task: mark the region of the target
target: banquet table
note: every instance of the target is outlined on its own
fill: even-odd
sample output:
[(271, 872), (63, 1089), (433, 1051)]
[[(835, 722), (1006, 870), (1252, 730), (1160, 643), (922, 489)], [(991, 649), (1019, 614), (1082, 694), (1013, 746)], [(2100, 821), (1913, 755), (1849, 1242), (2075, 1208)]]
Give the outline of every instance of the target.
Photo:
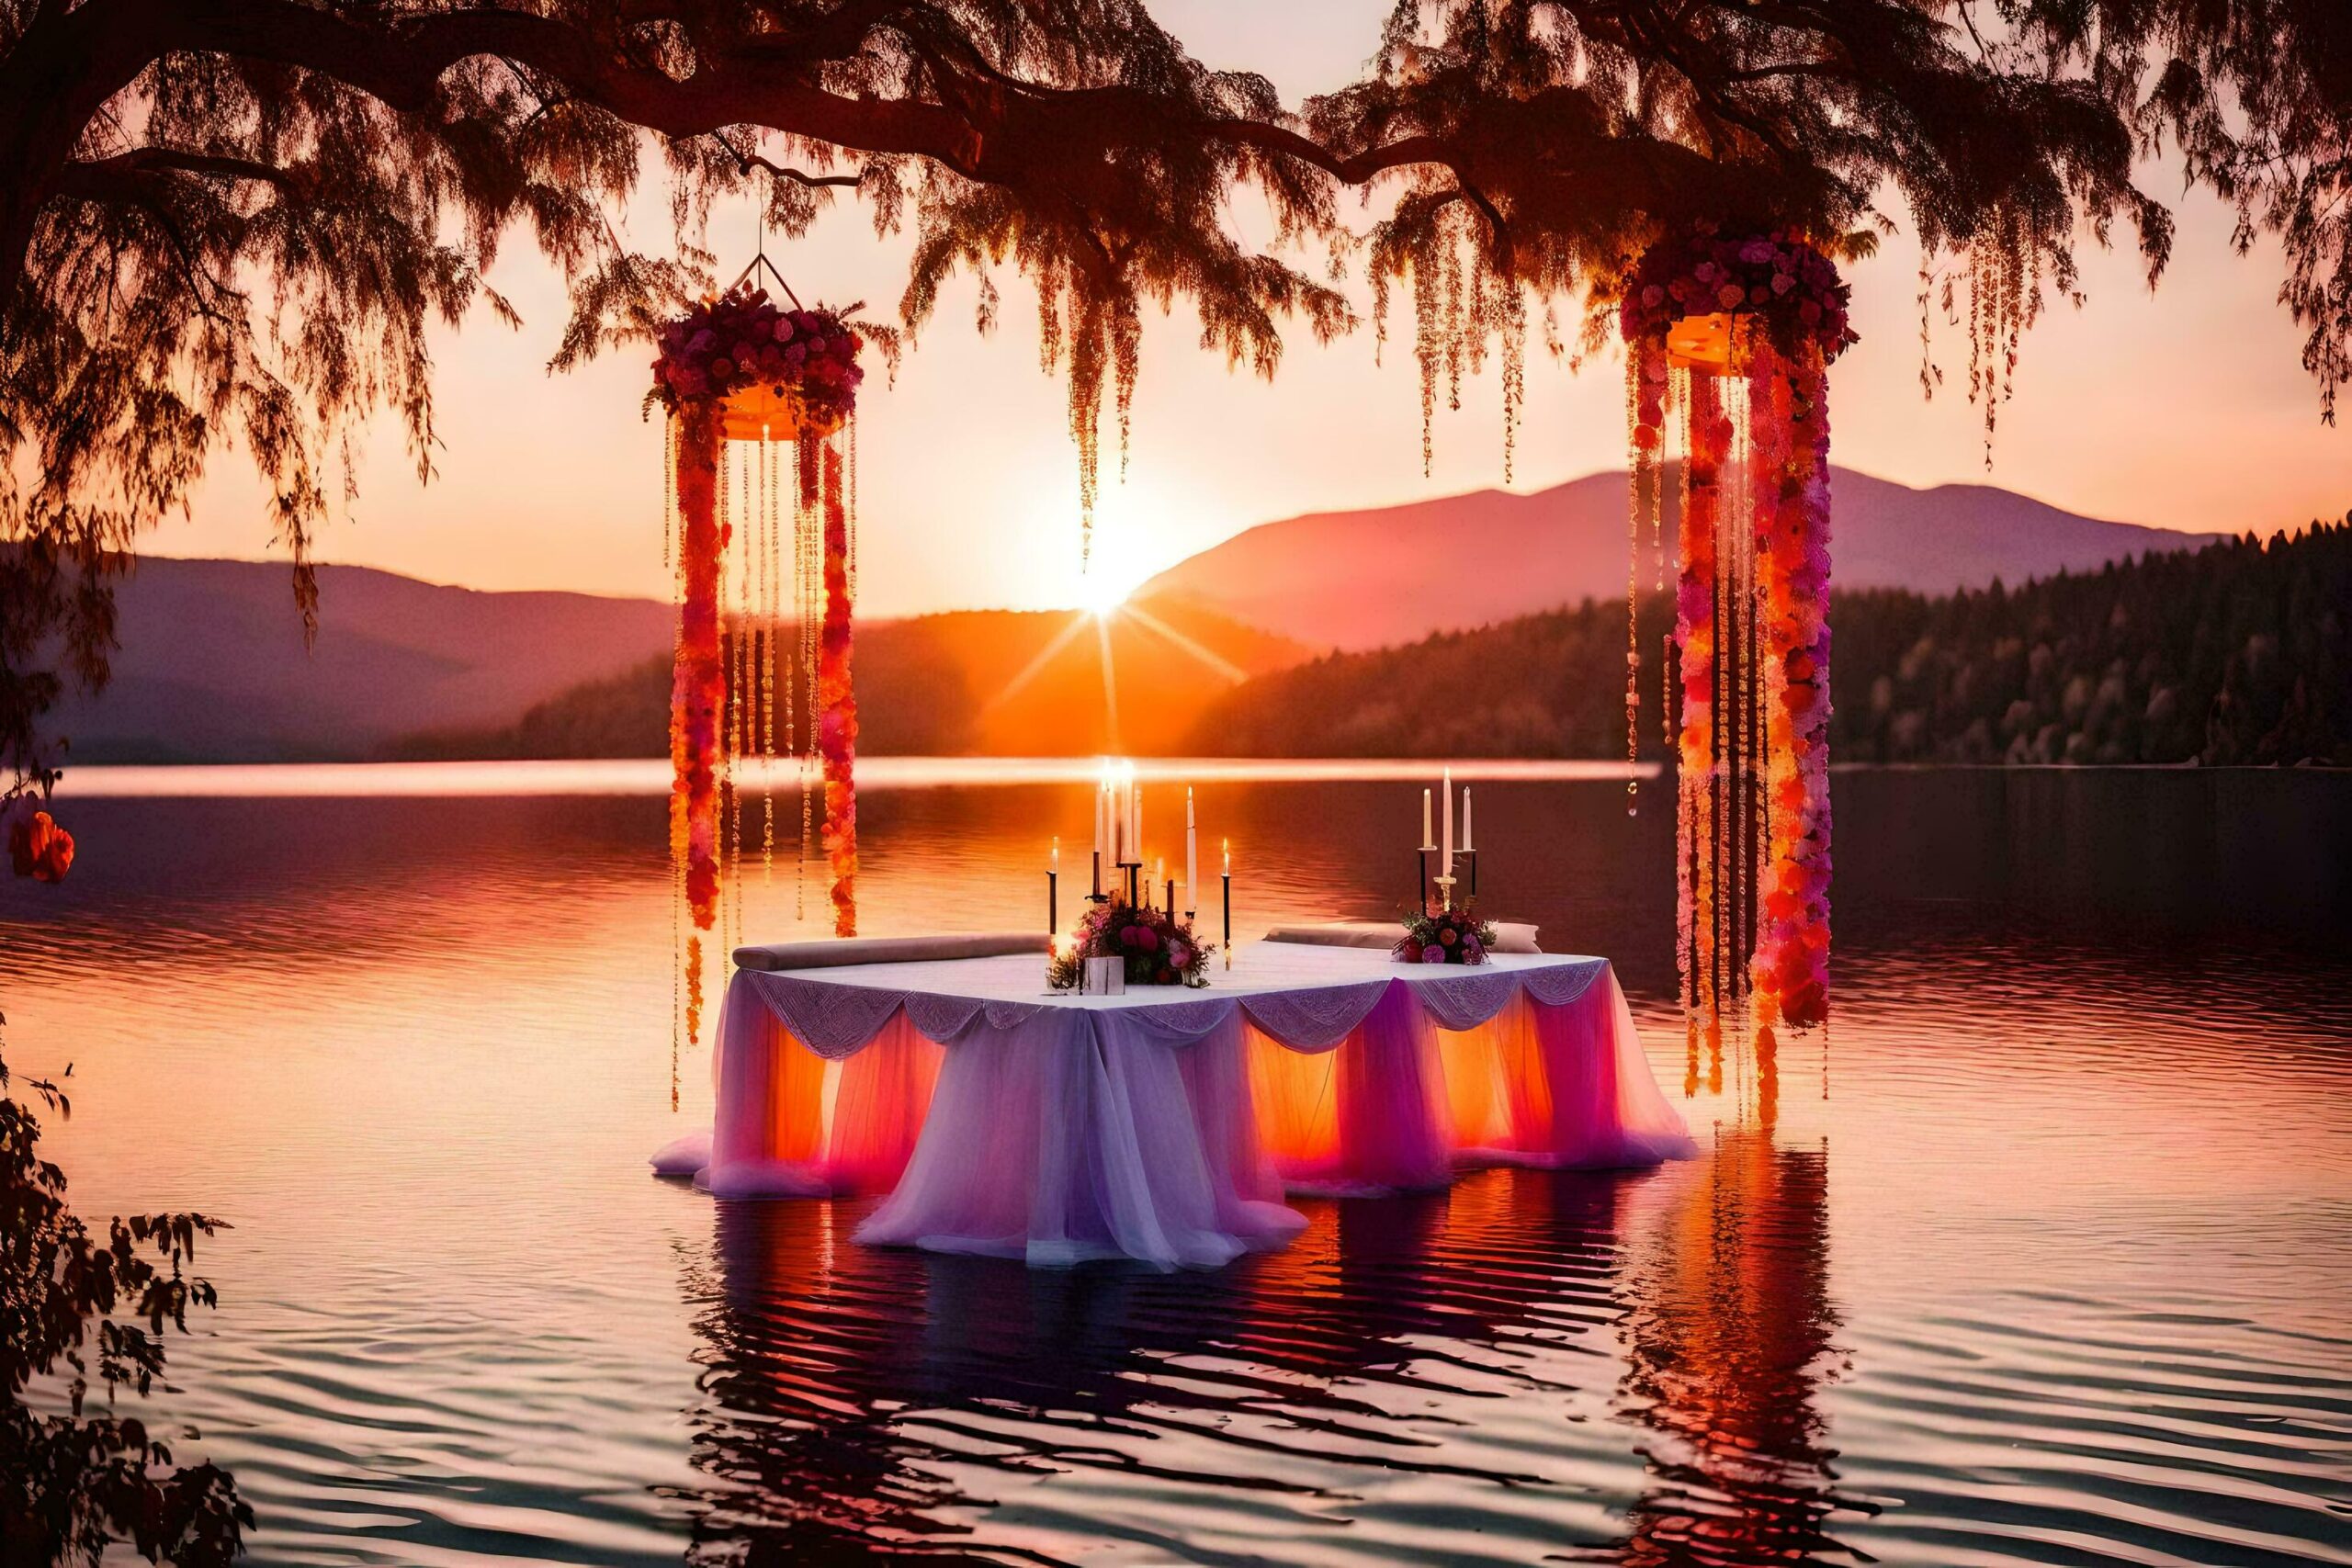
[(1498, 953), (1479, 967), (1403, 964), (1378, 951), (1267, 942), (1243, 948), (1206, 989), (1148, 987), (1107, 997), (1046, 991), (1042, 953), (734, 974), (721, 1008), (714, 1127), (657, 1154), (655, 1167), (726, 1198), (882, 1194), (854, 1235), (862, 1242), (1026, 1259), (1034, 1267), (1122, 1257), (1165, 1268), (1219, 1266), (1246, 1251), (1282, 1247), (1306, 1224), (1284, 1192), (1360, 1197), (1442, 1188), (1462, 1168), (1500, 1164), (1597, 1169), (1650, 1165), (1694, 1152), (1684, 1122), (1657, 1085), (1610, 964), (1595, 956)]

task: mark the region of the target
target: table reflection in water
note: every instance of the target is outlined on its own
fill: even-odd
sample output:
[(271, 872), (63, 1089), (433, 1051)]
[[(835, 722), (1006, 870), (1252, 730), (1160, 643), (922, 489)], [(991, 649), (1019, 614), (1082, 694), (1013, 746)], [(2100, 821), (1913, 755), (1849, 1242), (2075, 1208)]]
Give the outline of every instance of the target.
[[(1826, 1155), (1728, 1132), (1711, 1154), (1664, 1172), (1620, 1175), (1494, 1170), (1428, 1197), (1306, 1205), (1314, 1223), (1292, 1247), (1212, 1273), (1162, 1275), (1107, 1266), (1058, 1273), (850, 1243), (863, 1204), (814, 1202), (718, 1204), (712, 1253), (685, 1261), (684, 1287), (698, 1314), (705, 1407), (696, 1413), (696, 1557), (758, 1563), (950, 1557), (1001, 1562), (1065, 1562), (1123, 1541), (1146, 1560), (1791, 1562), (1838, 1551), (1825, 1525), (1838, 1502), (1814, 1387), (1836, 1352), (1826, 1262)], [(1635, 1453), (1647, 1456), (1640, 1495), (1605, 1492), (1591, 1477), (1623, 1473)]]

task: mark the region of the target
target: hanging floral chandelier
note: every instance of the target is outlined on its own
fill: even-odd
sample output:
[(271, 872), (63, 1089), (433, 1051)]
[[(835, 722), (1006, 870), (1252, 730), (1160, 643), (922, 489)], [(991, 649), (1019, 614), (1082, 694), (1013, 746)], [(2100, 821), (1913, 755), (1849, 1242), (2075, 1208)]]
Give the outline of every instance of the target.
[[(1690, 1086), (1696, 1089), (1700, 1034), (1711, 1044), (1710, 1088), (1721, 1089), (1721, 1013), (1746, 998), (1758, 1025), (1758, 1075), (1770, 1074), (1772, 1025), (1812, 1026), (1826, 1021), (1831, 819), (1827, 773), (1830, 511), (1826, 367), (1855, 337), (1848, 320), (1848, 288), (1826, 255), (1784, 231), (1731, 236), (1705, 224), (1652, 247), (1621, 284), (1620, 329), (1627, 345), (1632, 529), (1637, 549), (1644, 517), (1657, 546), (1669, 437), (1680, 449), (1675, 625), (1663, 673), (1669, 745), (1678, 757), (1678, 953), (1683, 1001), (1693, 1021)], [(1641, 660), (1629, 572), (1627, 700), (1629, 758), (1634, 749)]]
[[(854, 935), (857, 858), (854, 762), (858, 726), (852, 671), (855, 532), (855, 412), (861, 347), (877, 331), (842, 310), (779, 307), (745, 277), (662, 327), (648, 404), (667, 411), (670, 522), (679, 608), (673, 660), (670, 834), (677, 902), (678, 1023), (685, 1042), (698, 1039), (702, 1010), (702, 933), (718, 928), (722, 953), (741, 937), (744, 758), (760, 758), (762, 874), (772, 881), (775, 839), (773, 761), (788, 758), (799, 783), (798, 886), (804, 890), (813, 826), (825, 852), (835, 933)], [(811, 775), (820, 781), (821, 827), (813, 822)]]

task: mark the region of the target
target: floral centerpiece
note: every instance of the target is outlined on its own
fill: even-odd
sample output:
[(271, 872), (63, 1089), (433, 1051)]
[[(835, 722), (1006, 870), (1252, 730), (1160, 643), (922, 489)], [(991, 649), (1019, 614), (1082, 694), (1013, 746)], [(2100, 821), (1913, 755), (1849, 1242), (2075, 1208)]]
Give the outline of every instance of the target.
[(1404, 922), (1405, 932), (1391, 953), (1403, 963), (1484, 964), (1498, 937), (1493, 925), (1478, 919), (1472, 905), (1466, 903), (1434, 913), (1425, 910), (1407, 912)]
[(1744, 235), (1725, 234), (1713, 224), (1701, 224), (1684, 235), (1651, 245), (1623, 283), (1619, 324), (1626, 343), (1664, 339), (1669, 329), (1686, 318), (1718, 313), (1740, 315), (1762, 326), (1783, 355), (1794, 355), (1804, 345), (1817, 345), (1825, 359), (1833, 359), (1858, 337), (1849, 323), (1849, 288), (1830, 259), (1811, 244), (1782, 231)]
[(698, 304), (660, 328), (650, 402), (673, 411), (687, 400), (707, 398), (772, 400), (780, 415), (778, 435), (822, 437), (841, 428), (853, 411), (864, 371), (855, 361), (865, 339), (848, 319), (859, 307), (782, 310), (761, 288), (740, 288)]
[(1135, 907), (1115, 899), (1093, 906), (1080, 921), (1069, 942), (1057, 947), (1048, 964), (1048, 983), (1057, 991), (1078, 988), (1086, 958), (1117, 957), (1124, 961), (1125, 979), (1129, 986), (1149, 985), (1205, 987), (1214, 945), (1196, 940), (1191, 923), (1164, 909)]

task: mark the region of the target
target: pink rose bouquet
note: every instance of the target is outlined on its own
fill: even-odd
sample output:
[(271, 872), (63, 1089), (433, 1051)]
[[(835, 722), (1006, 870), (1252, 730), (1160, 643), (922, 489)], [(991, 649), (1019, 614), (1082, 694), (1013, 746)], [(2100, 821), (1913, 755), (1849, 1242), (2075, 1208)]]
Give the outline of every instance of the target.
[(1079, 924), (1071, 943), (1049, 960), (1048, 983), (1056, 989), (1076, 988), (1086, 958), (1118, 957), (1124, 961), (1126, 984), (1204, 987), (1214, 945), (1196, 940), (1191, 924), (1166, 910), (1131, 906), (1115, 899), (1092, 906)]
[(849, 312), (823, 308), (782, 310), (761, 289), (741, 288), (698, 305), (660, 328), (650, 402), (673, 410), (685, 401), (764, 389), (797, 402), (806, 434), (823, 434), (840, 427), (854, 409), (864, 371), (855, 362), (865, 339), (848, 320)]
[(1484, 964), (1498, 937), (1492, 924), (1479, 920), (1471, 905), (1466, 903), (1437, 913), (1408, 911), (1404, 920), (1405, 933), (1392, 950), (1393, 956), (1404, 963)]

